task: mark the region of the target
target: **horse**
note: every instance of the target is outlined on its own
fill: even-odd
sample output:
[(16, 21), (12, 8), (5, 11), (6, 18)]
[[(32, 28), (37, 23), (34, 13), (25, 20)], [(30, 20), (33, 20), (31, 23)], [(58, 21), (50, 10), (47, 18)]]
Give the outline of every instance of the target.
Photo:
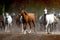
[(31, 23), (33, 23), (34, 29), (34, 33), (35, 31), (35, 25), (36, 17), (35, 13), (29, 13), (27, 12), (23, 9), (22, 8), (19, 12), (22, 16), (23, 20), (22, 18), (23, 22), (22, 20), (23, 24), (24, 34), (26, 34), (27, 30), (26, 31), (27, 27), (27, 23), (28, 25), (29, 23), (30, 29), (29, 33), (31, 33)]
[[(46, 14), (46, 15), (46, 19), (44, 21), (44, 18), (45, 16), (43, 15), (39, 17), (40, 26), (42, 26), (41, 29), (42, 30), (44, 31), (45, 30), (45, 26), (48, 25), (47, 28), (48, 29), (48, 26), (50, 26), (50, 33), (52, 30), (56, 30), (56, 24), (58, 24), (59, 18), (55, 16), (53, 15), (55, 14)], [(47, 31), (48, 31), (48, 30), (47, 30)]]
[(18, 27), (22, 26), (22, 31), (23, 33), (23, 29), (22, 18), (21, 14), (17, 13), (13, 13), (11, 14), (12, 18), (12, 22), (14, 26), (18, 26)]
[(15, 17), (15, 19), (17, 26), (21, 26), (20, 25), (22, 22), (22, 18), (20, 14), (16, 14)]
[(0, 15), (0, 26), (2, 30), (3, 27), (5, 31), (5, 26), (4, 19), (2, 15)]
[[(12, 25), (12, 17), (8, 14), (10, 13), (6, 13), (5, 19), (5, 23), (7, 27), (5, 29), (5, 33), (6, 31), (9, 32), (11, 31), (7, 28), (10, 28)], [(7, 31), (7, 29), (8, 29), (8, 30)]]
[(41, 31), (44, 31), (45, 29), (44, 24), (43, 20), (44, 22), (44, 16), (42, 14), (39, 18), (40, 28)]
[(15, 25), (16, 25), (16, 21), (15, 18), (16, 14), (14, 13), (9, 14), (11, 15), (12, 19), (12, 24)]
[(43, 10), (45, 11), (44, 16), (44, 24), (46, 28), (46, 32), (49, 34), (50, 33), (48, 29), (49, 24), (52, 24), (58, 21), (56, 20), (59, 19), (55, 16), (53, 15), (55, 14), (47, 14), (47, 9)]

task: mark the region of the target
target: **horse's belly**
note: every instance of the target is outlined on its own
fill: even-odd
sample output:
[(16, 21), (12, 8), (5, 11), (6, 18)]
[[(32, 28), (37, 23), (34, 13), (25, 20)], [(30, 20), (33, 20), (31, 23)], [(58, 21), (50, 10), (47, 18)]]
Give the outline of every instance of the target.
[(48, 16), (50, 17), (46, 17), (46, 21), (50, 23), (50, 24), (54, 22), (54, 16)]

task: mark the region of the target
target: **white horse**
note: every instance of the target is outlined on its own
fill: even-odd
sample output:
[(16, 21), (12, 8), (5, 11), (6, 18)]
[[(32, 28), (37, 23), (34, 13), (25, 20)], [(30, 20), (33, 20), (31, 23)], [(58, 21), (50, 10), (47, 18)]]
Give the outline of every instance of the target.
[[(45, 11), (44, 18), (44, 20), (43, 21), (46, 28), (46, 32), (49, 33), (50, 31), (50, 29), (48, 29), (48, 26), (55, 23), (59, 20), (56, 16), (53, 15), (55, 14), (47, 14), (47, 9), (43, 10)], [(41, 19), (43, 17), (38, 18)]]
[[(46, 25), (45, 26), (46, 27), (46, 32), (48, 32), (49, 33), (48, 26), (49, 24), (53, 24), (59, 21), (59, 20), (56, 16), (54, 16), (54, 14), (47, 14), (46, 11), (45, 12), (44, 16), (46, 21)], [(45, 9), (46, 10), (46, 9)]]
[[(5, 31), (9, 32), (11, 31), (7, 28), (9, 28), (12, 26), (12, 17), (7, 13), (6, 12), (6, 17), (5, 18), (7, 22), (7, 27), (6, 26)], [(7, 29), (8, 29), (8, 30), (7, 31)]]

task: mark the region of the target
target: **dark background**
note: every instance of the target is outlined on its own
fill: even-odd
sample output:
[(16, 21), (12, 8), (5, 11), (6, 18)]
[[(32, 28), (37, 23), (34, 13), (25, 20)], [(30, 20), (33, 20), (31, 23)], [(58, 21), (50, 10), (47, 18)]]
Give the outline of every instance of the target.
[(36, 14), (40, 14), (39, 15), (44, 13), (44, 11), (43, 11), (45, 7), (48, 9), (48, 13), (49, 12), (53, 11), (53, 9), (54, 7), (54, 10), (57, 14), (58, 13), (60, 12), (60, 0), (0, 0), (0, 13), (4, 12), (2, 10), (4, 4), (5, 6), (5, 10), (4, 8), (5, 12), (10, 12), (10, 13), (14, 12), (17, 13), (19, 8), (23, 8), (29, 12), (35, 12)]

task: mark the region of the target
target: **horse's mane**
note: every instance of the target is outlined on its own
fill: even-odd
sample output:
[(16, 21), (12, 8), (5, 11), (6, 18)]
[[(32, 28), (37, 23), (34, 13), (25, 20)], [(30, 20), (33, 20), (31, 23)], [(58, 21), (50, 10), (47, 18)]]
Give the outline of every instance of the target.
[(24, 11), (25, 15), (27, 15), (27, 13), (28, 12)]
[(19, 8), (20, 12), (19, 10), (20, 13), (23, 9), (23, 12), (26, 16), (27, 14), (26, 9), (25, 11), (22, 7), (20, 10)]
[(24, 10), (25, 15), (27, 15), (27, 12)]

